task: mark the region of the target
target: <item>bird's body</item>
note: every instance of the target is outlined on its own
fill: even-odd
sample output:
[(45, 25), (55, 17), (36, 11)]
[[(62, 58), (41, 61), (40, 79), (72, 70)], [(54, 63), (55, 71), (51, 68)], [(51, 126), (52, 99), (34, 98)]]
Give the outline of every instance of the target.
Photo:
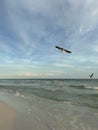
[(58, 46), (55, 46), (56, 48), (62, 51), (64, 51), (68, 53), (72, 53), (72, 52), (68, 50)]

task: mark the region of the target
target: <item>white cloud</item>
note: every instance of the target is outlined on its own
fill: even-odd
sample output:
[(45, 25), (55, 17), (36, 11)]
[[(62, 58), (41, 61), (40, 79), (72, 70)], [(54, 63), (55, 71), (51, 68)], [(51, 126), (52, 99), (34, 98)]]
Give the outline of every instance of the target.
[(55, 63), (54, 66), (58, 67), (62, 67), (73, 68), (73, 66), (69, 64), (59, 63)]
[(98, 45), (94, 45), (92, 49), (94, 49), (92, 50), (98, 53)]

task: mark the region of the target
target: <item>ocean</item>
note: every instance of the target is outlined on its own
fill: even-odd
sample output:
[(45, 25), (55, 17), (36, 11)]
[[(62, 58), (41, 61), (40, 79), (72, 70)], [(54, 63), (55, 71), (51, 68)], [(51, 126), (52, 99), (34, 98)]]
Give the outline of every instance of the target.
[(4, 79), (0, 80), (0, 88), (6, 89), (9, 92), (16, 94), (16, 96), (21, 95), (24, 97), (27, 95), (31, 96), (30, 97), (33, 95), (47, 99), (49, 99), (58, 102), (70, 102), (70, 103), (75, 105), (84, 106), (96, 109), (98, 109), (98, 79), (12, 79), (6, 80), (8, 79)]

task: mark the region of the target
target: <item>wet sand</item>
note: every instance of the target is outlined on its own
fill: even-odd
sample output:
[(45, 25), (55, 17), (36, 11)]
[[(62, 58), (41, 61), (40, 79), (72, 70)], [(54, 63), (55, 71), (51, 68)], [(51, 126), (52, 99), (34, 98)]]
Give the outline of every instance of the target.
[(0, 92), (0, 130), (97, 130), (98, 128), (98, 110), (93, 109), (81, 106), (73, 105), (67, 102), (57, 102), (50, 100), (42, 98), (32, 95), (32, 97), (26, 97), (22, 95), (18, 94), (13, 94), (4, 92)]
[(9, 105), (1, 101), (0, 102), (0, 130), (13, 130), (13, 127), (15, 119), (15, 110), (8, 106)]

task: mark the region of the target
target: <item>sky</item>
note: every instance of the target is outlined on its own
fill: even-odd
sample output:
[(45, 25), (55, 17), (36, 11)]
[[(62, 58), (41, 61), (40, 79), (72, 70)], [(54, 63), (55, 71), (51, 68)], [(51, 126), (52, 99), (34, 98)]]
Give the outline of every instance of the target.
[[(98, 0), (0, 0), (0, 79), (9, 78), (68, 78), (89, 78), (89, 74), (94, 73), (94, 78), (98, 78)], [(69, 54), (68, 53), (62, 52), (55, 48), (55, 45), (65, 48), (73, 52)]]

